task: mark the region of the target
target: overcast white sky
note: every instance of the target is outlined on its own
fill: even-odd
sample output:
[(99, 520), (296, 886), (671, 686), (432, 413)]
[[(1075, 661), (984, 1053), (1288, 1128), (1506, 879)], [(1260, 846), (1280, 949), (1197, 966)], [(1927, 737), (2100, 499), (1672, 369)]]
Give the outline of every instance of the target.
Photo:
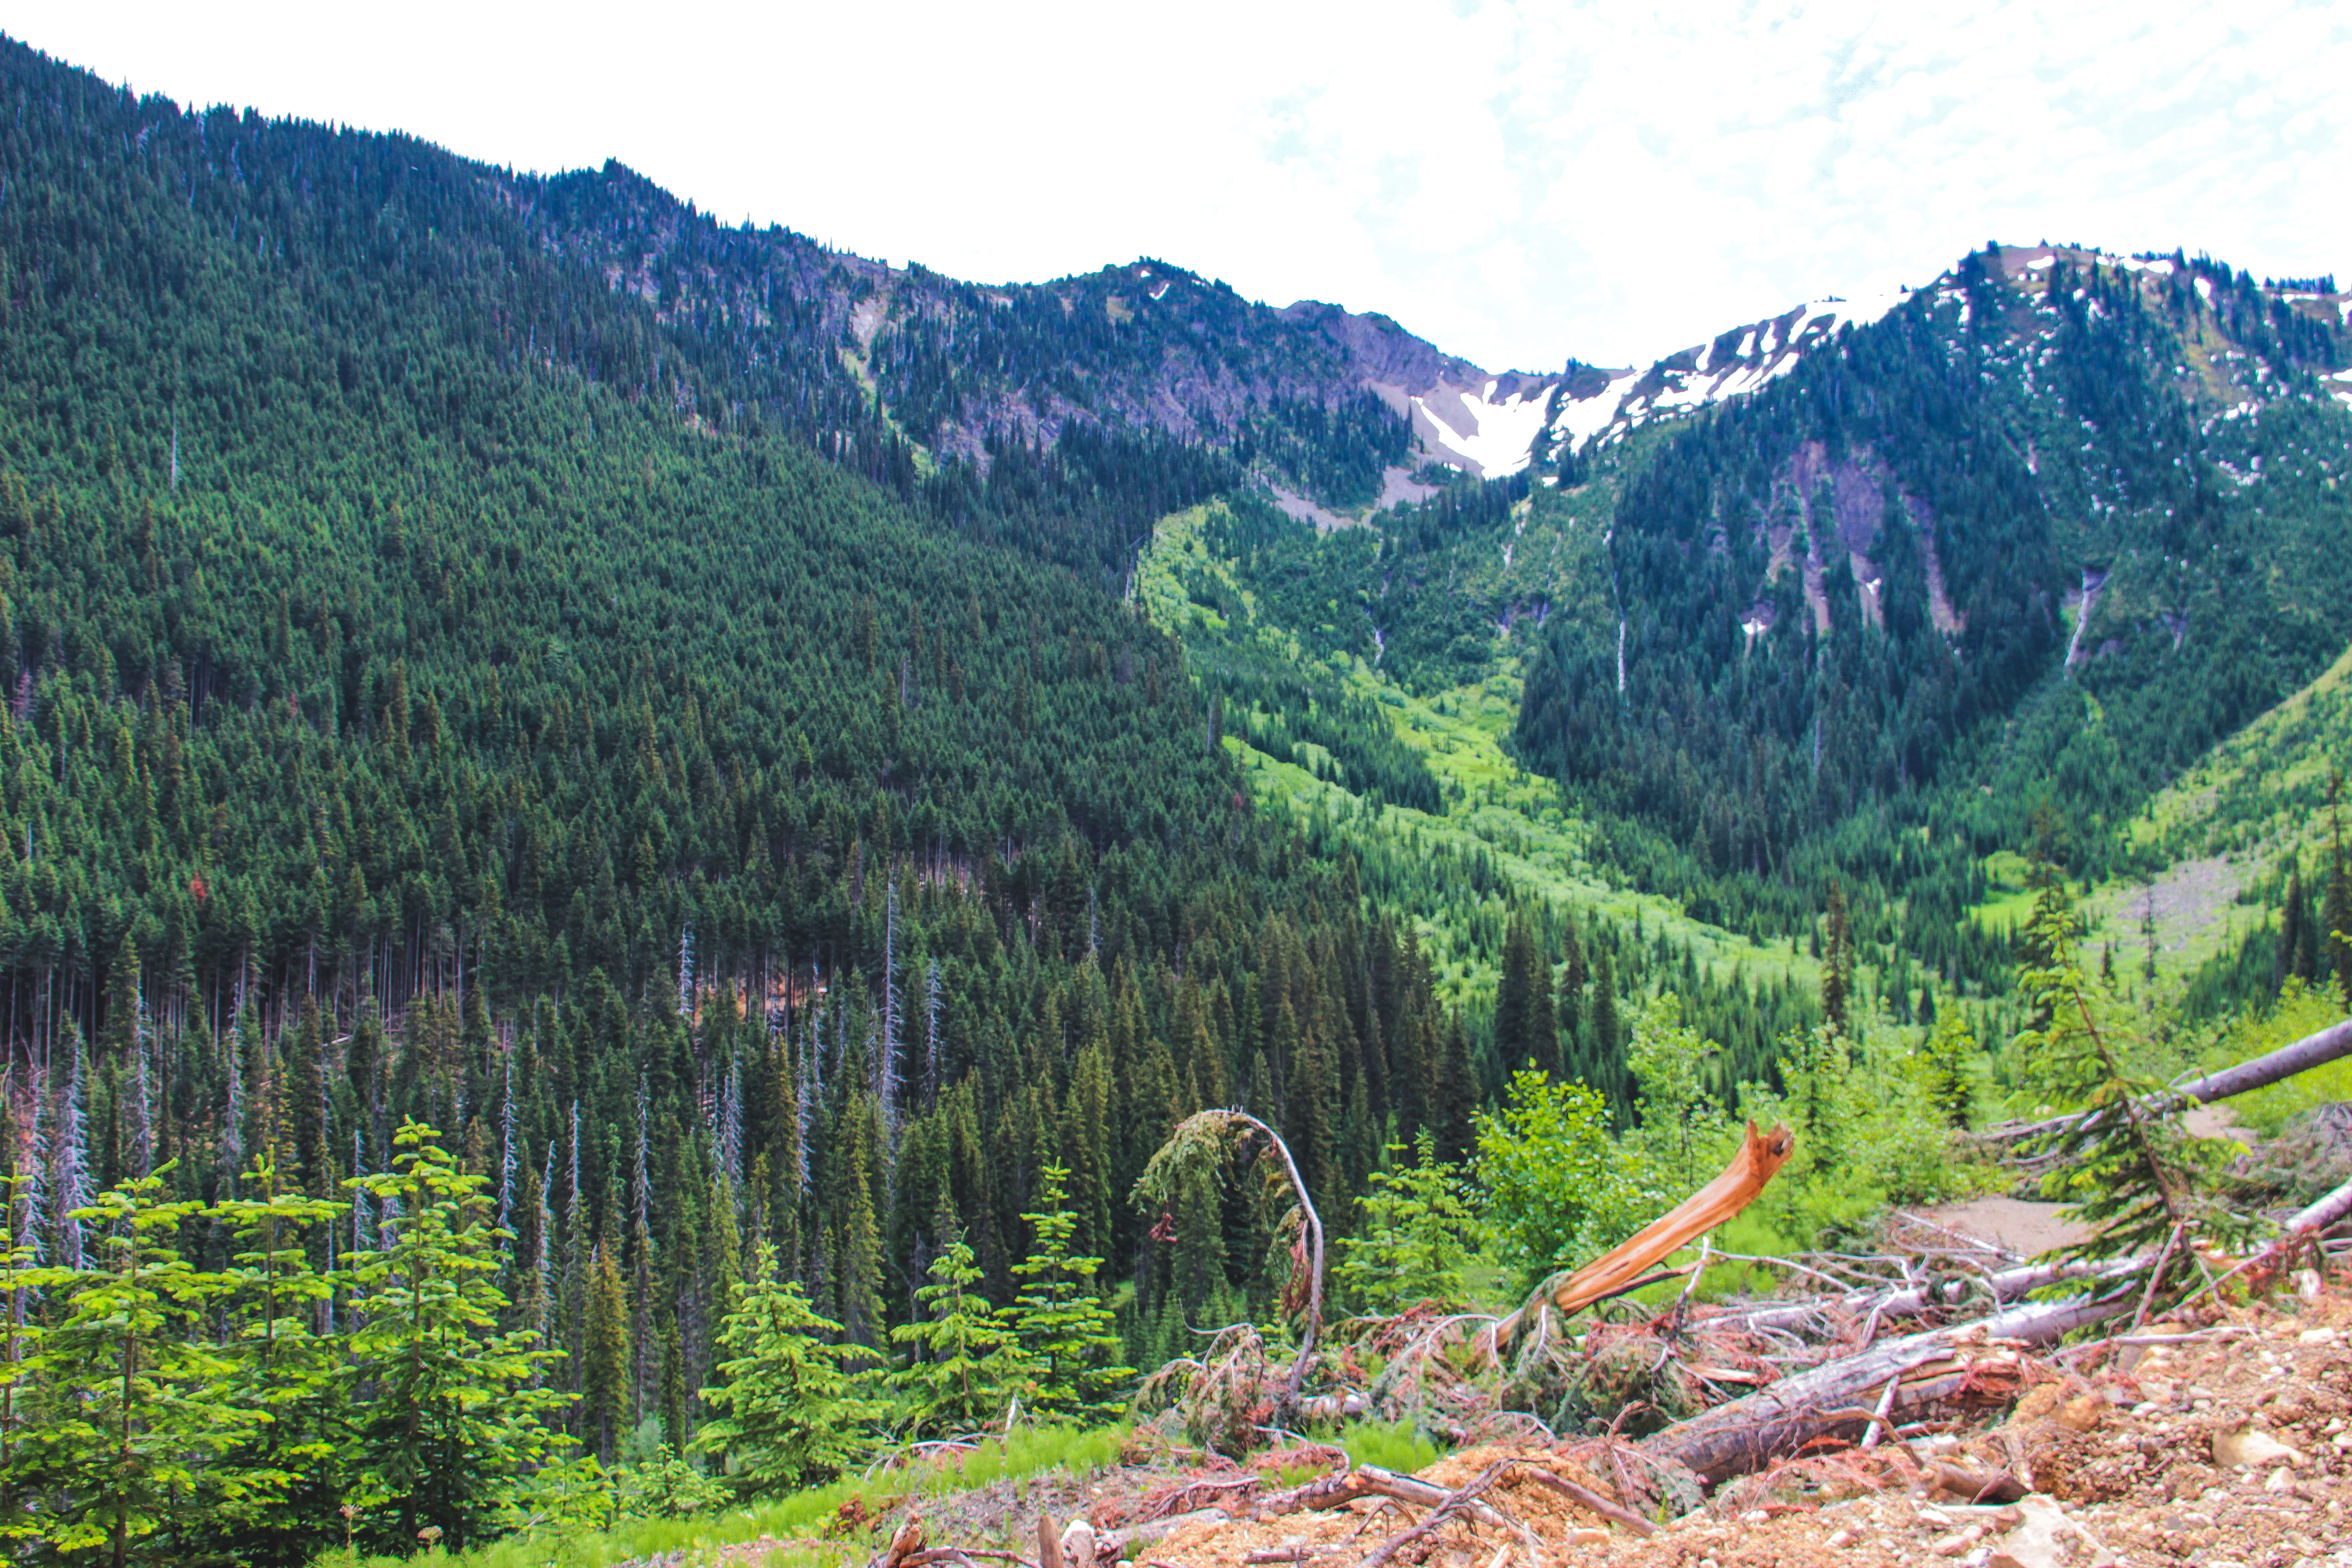
[(1923, 281), (1984, 240), (2074, 239), (2118, 250), (2200, 248), (2263, 274), (2352, 272), (2352, 5), (2322, 1), (1980, 0), (1960, 5), (1506, 4), (1499, 0), (1197, 0), (1182, 5), (1030, 4), (511, 5), (0, 0), (0, 24), (12, 37), (139, 90), (421, 134), (478, 159), (547, 172), (618, 158), (725, 218), (780, 222), (847, 248), (984, 281), (1039, 279), (1152, 254), (1277, 304), (1307, 296), (1382, 312), (1492, 369), (1647, 360), (1805, 299)]

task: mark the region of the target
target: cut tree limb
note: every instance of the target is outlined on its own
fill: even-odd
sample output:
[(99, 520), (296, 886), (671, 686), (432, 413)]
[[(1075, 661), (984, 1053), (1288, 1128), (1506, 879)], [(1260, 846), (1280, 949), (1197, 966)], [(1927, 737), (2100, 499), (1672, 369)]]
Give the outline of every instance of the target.
[[(1549, 1287), (1552, 1304), (1566, 1314), (1626, 1289), (1675, 1251), (1739, 1214), (1759, 1195), (1793, 1151), (1793, 1133), (1778, 1126), (1767, 1136), (1750, 1121), (1741, 1147), (1727, 1168), (1706, 1185), (1625, 1241)], [(1490, 1331), (1489, 1342), (1496, 1353), (1514, 1337), (1537, 1298), (1497, 1322)]]
[[(1491, 1488), (1510, 1465), (1510, 1461), (1497, 1461), (1459, 1489), (1449, 1494), (1441, 1493), (1441, 1500), (1423, 1521), (1388, 1540), (1363, 1559), (1360, 1568), (1380, 1568), (1407, 1545), (1434, 1533), (1444, 1522), (1457, 1515), (1475, 1510), (1483, 1516), (1491, 1516), (1493, 1511), (1476, 1501), (1481, 1494)], [(1505, 1527), (1524, 1535), (1525, 1526), (1503, 1518)]]
[[(1264, 1500), (1256, 1510), (1259, 1519), (1309, 1510), (1330, 1510), (1366, 1496), (1382, 1496), (1417, 1507), (1437, 1509), (1457, 1495), (1431, 1483), (1377, 1466), (1362, 1465), (1347, 1471), (1328, 1475)], [(1466, 1505), (1473, 1517), (1491, 1526), (1512, 1531), (1520, 1527), (1474, 1498)]]
[[(1757, 1468), (1822, 1439), (1858, 1436), (1884, 1409), (1890, 1418), (1959, 1394), (1975, 1368), (1969, 1347), (1998, 1340), (2046, 1343), (2075, 1328), (2130, 1310), (2137, 1292), (2111, 1287), (2148, 1261), (2138, 1256), (2099, 1268), (2092, 1292), (2065, 1301), (2026, 1304), (1975, 1322), (1887, 1340), (1861, 1353), (1783, 1377), (1770, 1386), (1664, 1429), (1642, 1444), (1650, 1455), (1685, 1466), (1710, 1485)], [(1895, 1397), (1886, 1402), (1880, 1391), (1893, 1383)]]
[(1637, 1534), (1645, 1537), (1655, 1533), (1656, 1526), (1651, 1521), (1604, 1498), (1598, 1493), (1541, 1467), (1523, 1464), (1520, 1468), (1532, 1479), (1601, 1517), (1626, 1525)]

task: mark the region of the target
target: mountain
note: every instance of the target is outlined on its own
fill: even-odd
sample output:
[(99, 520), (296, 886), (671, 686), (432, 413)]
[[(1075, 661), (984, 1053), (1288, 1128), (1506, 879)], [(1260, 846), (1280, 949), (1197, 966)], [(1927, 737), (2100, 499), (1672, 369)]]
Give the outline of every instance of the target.
[[(710, 219), (624, 169), (522, 176), (413, 140), (140, 99), (7, 42), (0, 52), (0, 1001), (8, 1260), (98, 1247), (79, 1199), (155, 1171), (157, 1201), (303, 1203), (384, 1174), (404, 1121), (430, 1123), (508, 1223), (498, 1324), (562, 1348), (542, 1373), (572, 1434), (612, 1458), (660, 1388), (681, 1436), (716, 1362), (729, 1283), (761, 1243), (861, 1357), (887, 1354), (929, 1265), (964, 1241), (994, 1301), (1038, 1247), (1100, 1261), (1127, 1358), (1165, 1358), (1198, 1323), (1273, 1319), (1286, 1269), (1272, 1197), (1195, 1180), (1157, 1214), (1129, 1198), (1150, 1155), (1191, 1112), (1240, 1103), (1281, 1132), (1338, 1232), (1415, 1133), (1454, 1161), (1522, 1068), (1585, 1078), (1620, 1126), (1641, 1116), (1632, 1018), (1692, 1024), (1686, 1087), (1731, 1100), (1773, 1083), (1847, 980), (1853, 1029), (1907, 1043), (1942, 1010), (2006, 1033), (2019, 853), (2110, 887), (2198, 846), (2167, 785), (2207, 776), (2256, 814), (2308, 814), (2312, 773), (2256, 803), (2248, 771), (2339, 723), (2331, 679), (2352, 573), (2347, 302), (2330, 279), (2260, 281), (2210, 259), (1994, 247), (1896, 300), (1808, 305), (1635, 369), (1487, 373), (1377, 317), (1308, 301), (1274, 309), (1154, 258), (1037, 284), (975, 285)], [(409, 1549), (416, 1511), (350, 1432), (406, 1433), (367, 1377), (339, 1384), (362, 1415), (286, 1407), (349, 1472), (278, 1510), (207, 1506), (145, 1523), (178, 1557), (299, 1563), (351, 1532), (372, 1550)], [(291, 1487), (286, 1435), (228, 1425), (200, 1435), (226, 1472)], [(453, 1549), (491, 1532), (525, 1466), (430, 1504)], [(43, 1364), (39, 1431), (81, 1423), (82, 1368)], [(427, 1226), (326, 1232), (287, 1208), (316, 1264)], [(274, 1341), (240, 1286), (224, 1364)], [(226, 1219), (185, 1243), (217, 1262), (241, 1246)], [(2277, 976), (2242, 943), (2230, 974)]]
[[(1571, 879), (1545, 897), (1591, 903), (1613, 882), (1659, 892), (1701, 926), (1761, 943), (1807, 941), (1832, 879), (1843, 880), (1898, 1018), (1924, 1003), (1923, 975), (1960, 996), (1996, 1005), (2010, 976), (2001, 901), (2002, 858), (2030, 847), (2042, 812), (2049, 849), (2090, 881), (2146, 870), (2155, 849), (2128, 826), (2157, 791), (2220, 739), (2326, 668), (2346, 641), (2334, 614), (2352, 537), (2336, 481), (2352, 452), (2345, 388), (2347, 299), (2326, 279), (2263, 283), (2213, 262), (2034, 246), (1979, 252), (1924, 288), (1862, 312), (1816, 306), (1738, 330), (1636, 374), (1571, 371), (1532, 472), (1389, 510), (1368, 531), (1319, 537), (1268, 521), (1190, 531), (1171, 566), (1194, 662), (1262, 718), (1278, 763), (1307, 755), (1347, 793), (1402, 805), (1407, 770), (1359, 746), (1352, 773), (1332, 739), (1351, 702), (1387, 707), (1405, 744), (1428, 704), (1501, 704), (1512, 765), (1559, 782)], [(1544, 808), (1534, 801), (1485, 839), (1505, 859)], [(1551, 873), (1528, 873), (1496, 897), (1532, 893)]]
[(894, 429), (934, 461), (982, 461), (1010, 443), (1055, 445), (1072, 436), (1148, 433), (1227, 452), (1260, 468), (1294, 514), (1334, 523), (1339, 513), (1429, 493), (1414, 473), (1431, 464), (1479, 475), (1523, 467), (1559, 376), (1495, 375), (1434, 348), (1387, 318), (1305, 300), (1279, 310), (1244, 300), (1228, 286), (1152, 258), (1040, 284), (976, 285), (834, 251), (785, 229), (728, 229), (614, 163), (602, 170), (541, 180), (495, 175), (499, 193), (551, 255), (649, 303), (659, 319), (719, 341), (777, 406), (824, 395), (879, 398)]
[[(1414, 932), (1362, 902), (1349, 869), (1252, 805), (1178, 644), (1128, 605), (1091, 546), (1241, 480), (1241, 458), (1139, 426), (1032, 447), (996, 433), (991, 460), (928, 457), (858, 385), (842, 345), (747, 339), (715, 305), (667, 310), (576, 261), (505, 175), (414, 141), (132, 98), (9, 42), (0, 58), (0, 966), (7, 970), (0, 1165), (23, 1180), (0, 1216), (48, 1259), (100, 1245), (72, 1215), (92, 1192), (157, 1170), (173, 1201), (314, 1193), (387, 1172), (404, 1120), (430, 1123), (516, 1225), (506, 1324), (568, 1348), (552, 1380), (586, 1398), (567, 1420), (609, 1456), (672, 1335), (685, 1387), (706, 1384), (742, 1236), (764, 1241), (856, 1343), (885, 1345), (930, 1258), (958, 1236), (1006, 1300), (1052, 1166), (1066, 1172), (1076, 1245), (1131, 1286), (1120, 1327), (1142, 1351), (1278, 1289), (1262, 1205), (1185, 1209), (1185, 1264), (1128, 1196), (1145, 1160), (1181, 1116), (1245, 1099), (1282, 1129), (1334, 1205), (1363, 1187), (1392, 1128), (1429, 1127), (1458, 1155), (1482, 1096), (1458, 1012), (1438, 1002)], [(345, 1528), (330, 1507), (190, 1512), (173, 1549), (242, 1563), (304, 1562)], [(629, 1281), (625, 1377), (587, 1370), (584, 1280), (593, 1252)], [(271, 1434), (245, 1433), (221, 1473), (272, 1468)], [(414, 1541), (390, 1504), (360, 1520), (362, 1541)], [(497, 1471), (448, 1528), (487, 1531)]]

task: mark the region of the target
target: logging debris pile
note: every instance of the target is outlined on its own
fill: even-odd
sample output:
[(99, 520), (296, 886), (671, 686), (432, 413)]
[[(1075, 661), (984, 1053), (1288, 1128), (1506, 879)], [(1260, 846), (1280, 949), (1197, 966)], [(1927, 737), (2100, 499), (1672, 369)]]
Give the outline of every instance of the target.
[[(1940, 1419), (1868, 1448), (1839, 1441), (1725, 1482), (1705, 1503), (1644, 1534), (1565, 1498), (1535, 1478), (1546, 1468), (1642, 1512), (1675, 1513), (1660, 1485), (1656, 1444), (1591, 1438), (1483, 1445), (1452, 1454), (1416, 1478), (1449, 1495), (1510, 1463), (1481, 1495), (1495, 1518), (1459, 1514), (1427, 1539), (1427, 1555), (1391, 1557), (1448, 1568), (1592, 1564), (1599, 1568), (1782, 1568), (1958, 1563), (1975, 1568), (2089, 1568), (2097, 1564), (2198, 1564), (2201, 1568), (2352, 1568), (2352, 1295), (2307, 1273), (2287, 1304), (2210, 1305), (2127, 1335), (2042, 1356), (2018, 1345), (1986, 1347), (2002, 1373), (1984, 1379)], [(1225, 1498), (1238, 1516), (1198, 1517), (1136, 1555), (1174, 1568), (1217, 1568), (1278, 1562), (1342, 1568), (1362, 1563), (1429, 1511), (1377, 1492), (1328, 1511), (1248, 1517), (1246, 1497)]]
[(1187, 1447), (1150, 1426), (1137, 1429), (1120, 1466), (1083, 1477), (1038, 1477), (868, 1513), (854, 1500), (824, 1539), (746, 1543), (698, 1561), (755, 1564), (791, 1559), (881, 1568), (1257, 1568), (1261, 1563), (1318, 1568), (2352, 1568), (2352, 1272), (2303, 1269), (2250, 1300), (2214, 1293), (2174, 1315), (2061, 1349), (1988, 1338), (1963, 1348), (1968, 1373), (1947, 1384), (1949, 1396), (1868, 1447), (1864, 1421), (1711, 1487), (1668, 1458), (1675, 1426), (1646, 1436), (1535, 1435), (1473, 1443), (1408, 1476), (1348, 1461), (1339, 1448), (1298, 1441), (1239, 1460)]

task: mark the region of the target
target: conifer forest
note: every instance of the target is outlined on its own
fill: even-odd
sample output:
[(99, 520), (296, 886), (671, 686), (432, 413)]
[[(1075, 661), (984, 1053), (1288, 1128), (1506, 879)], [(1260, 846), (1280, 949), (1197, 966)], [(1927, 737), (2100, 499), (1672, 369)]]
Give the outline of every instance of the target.
[[(409, 138), (139, 97), (0, 39), (0, 1559), (28, 1563), (292, 1564), (480, 1549), (506, 1537), (789, 1494), (917, 1441), (1132, 1418), (1160, 1369), (1230, 1323), (1297, 1332), (1294, 1252), (1328, 1233), (1332, 1320), (1424, 1300), (1503, 1300), (1618, 1242), (1710, 1178), (1747, 1120), (1801, 1135), (1755, 1251), (1851, 1234), (1880, 1207), (1985, 1190), (1959, 1131), (2097, 1089), (2046, 1066), (2051, 975), (2098, 988), (2152, 1076), (2246, 1055), (2352, 992), (2352, 880), (2330, 812), (2352, 563), (2352, 412), (2326, 378), (2352, 361), (2333, 279), (2258, 280), (2212, 258), (1969, 256), (1881, 321), (1845, 329), (1748, 396), (1580, 442), (1548, 433), (1513, 474), (1447, 467), (1368, 377), (1368, 353), (1451, 363), (1382, 319), (1259, 305), (1162, 261), (990, 289), (700, 215), (625, 168), (521, 175)], [(2203, 947), (2156, 934), (2172, 867), (2221, 857), (2247, 868)]]

